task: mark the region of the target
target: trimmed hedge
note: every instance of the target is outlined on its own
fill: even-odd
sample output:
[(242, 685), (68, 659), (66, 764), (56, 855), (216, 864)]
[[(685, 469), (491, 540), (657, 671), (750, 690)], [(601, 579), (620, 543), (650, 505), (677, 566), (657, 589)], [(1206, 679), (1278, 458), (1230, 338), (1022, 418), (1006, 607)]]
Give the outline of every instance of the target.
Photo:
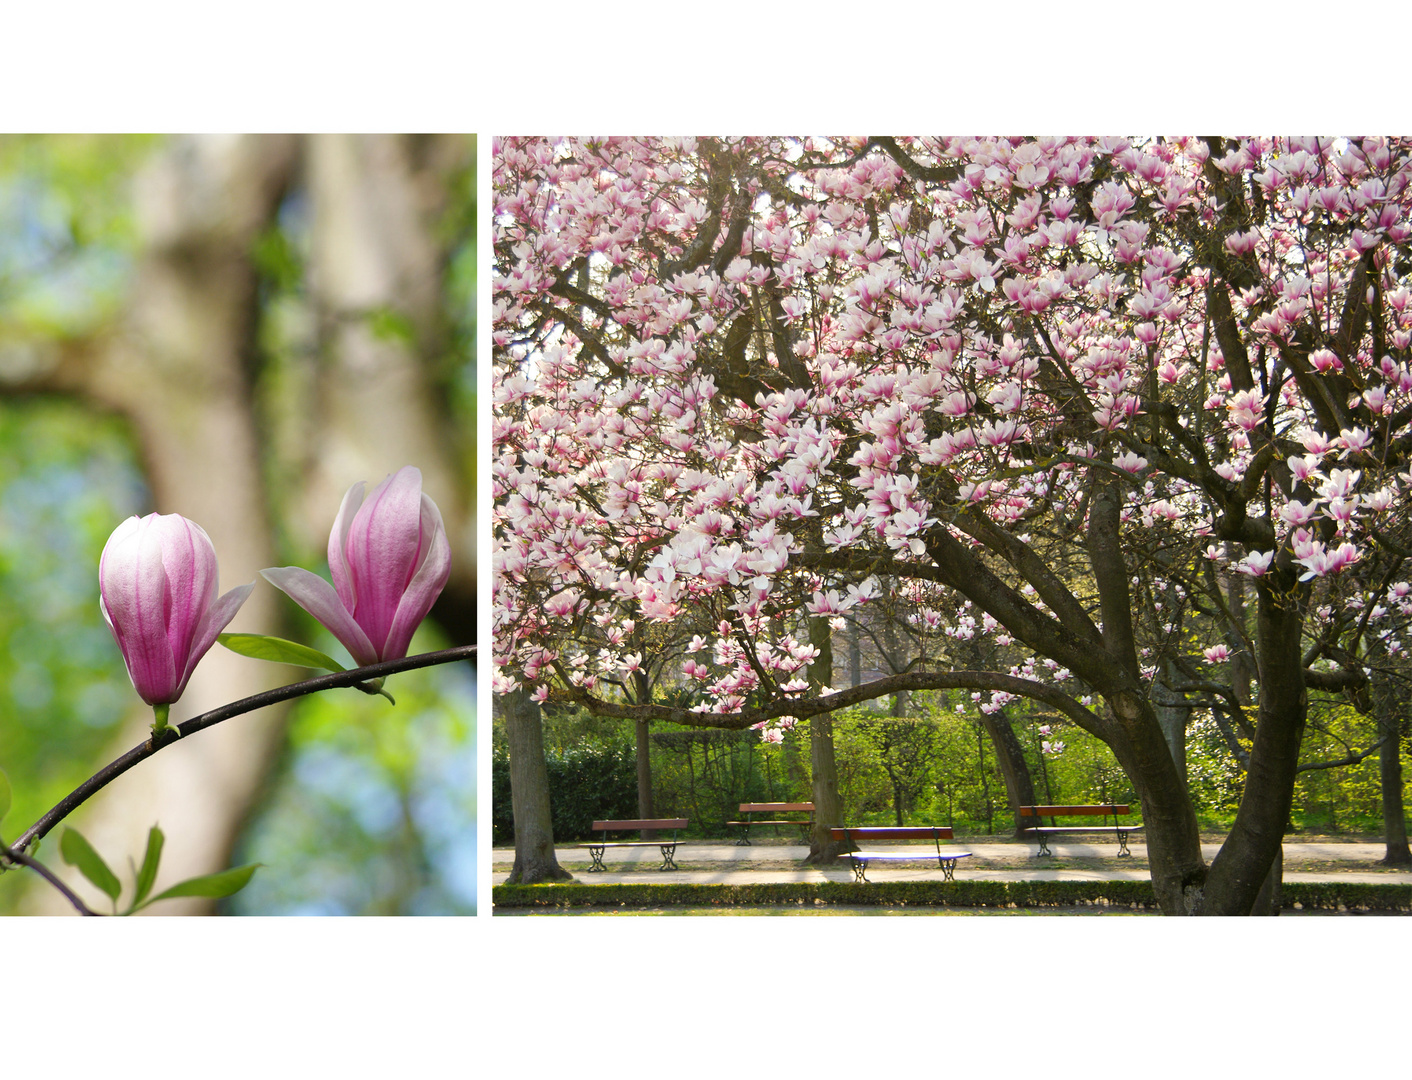
[[(1158, 910), (1149, 881), (991, 881), (967, 879), (950, 882), (922, 881), (851, 883), (832, 881), (748, 884), (647, 883), (504, 885), (493, 886), (492, 903), (496, 908), (577, 906), (596, 907), (722, 906), (784, 904), (906, 905), (968, 907), (1037, 907), (1093, 905)], [(1284, 883), (1284, 906), (1326, 910), (1412, 911), (1412, 884), (1320, 883)]]
[[(592, 821), (602, 819), (630, 819), (638, 816), (635, 750), (630, 745), (569, 748), (559, 753), (547, 752), (546, 756), (553, 836), (560, 842), (590, 838)], [(493, 844), (510, 844), (514, 838), (511, 789), (508, 759), (502, 755), (492, 758), (492, 824)]]

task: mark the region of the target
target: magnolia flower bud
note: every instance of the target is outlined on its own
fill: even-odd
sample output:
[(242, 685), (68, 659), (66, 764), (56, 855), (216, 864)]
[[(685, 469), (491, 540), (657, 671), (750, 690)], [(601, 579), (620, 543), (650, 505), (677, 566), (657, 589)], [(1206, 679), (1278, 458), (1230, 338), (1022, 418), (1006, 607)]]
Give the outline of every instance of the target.
[(200, 526), (181, 516), (152, 514), (142, 518), (132, 516), (120, 524), (104, 546), (99, 565), (100, 609), (124, 657), (129, 676), (140, 698), (156, 707), (179, 700), (196, 665), (246, 600), (255, 583), (240, 586), (217, 599), (218, 564), (210, 538)]
[(306, 570), (295, 567), (270, 568), (260, 572), (335, 635), (360, 667), (406, 656), (413, 634), (446, 584), (450, 571), (450, 550), (441, 514), (432, 499), (421, 491), (421, 471), (409, 466), (386, 478), (364, 501), (364, 482), (355, 483), (346, 494), (330, 535), (328, 557), (333, 586)]

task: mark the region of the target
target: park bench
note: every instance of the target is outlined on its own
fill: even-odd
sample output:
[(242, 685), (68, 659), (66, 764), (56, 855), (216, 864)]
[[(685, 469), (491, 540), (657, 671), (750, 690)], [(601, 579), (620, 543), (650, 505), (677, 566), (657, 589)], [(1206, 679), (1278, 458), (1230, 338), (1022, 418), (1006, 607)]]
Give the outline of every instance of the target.
[[(593, 831), (601, 833), (600, 839), (579, 846), (589, 848), (591, 860), (589, 873), (606, 870), (603, 861), (604, 851), (609, 848), (659, 847), (663, 860), (661, 870), (677, 870), (674, 855), (677, 844), (677, 831), (686, 828), (689, 819), (643, 819), (594, 821), (592, 827)], [(671, 840), (608, 841), (607, 836), (612, 833), (645, 830), (672, 830)]]
[[(1131, 856), (1127, 842), (1129, 833), (1142, 830), (1144, 826), (1118, 822), (1118, 816), (1130, 813), (1129, 805), (1104, 804), (1100, 805), (1042, 805), (1017, 807), (1022, 832), (1033, 834), (1038, 841), (1039, 848), (1035, 855), (1053, 855), (1048, 846), (1048, 836), (1069, 833), (1112, 833), (1118, 838), (1118, 857)], [(1056, 826), (1024, 825), (1024, 820), (1071, 816), (1113, 816), (1114, 823)]]
[[(807, 835), (812, 828), (815, 808), (813, 803), (764, 802), (764, 803), (739, 803), (739, 811), (745, 820), (726, 822), (728, 826), (739, 828), (740, 834), (736, 842), (737, 846), (750, 845), (749, 830), (752, 825), (764, 825), (781, 826), (792, 825), (802, 827)], [(777, 816), (786, 813), (807, 814), (805, 819), (782, 819)], [(753, 814), (777, 815), (772, 819), (764, 819), (752, 818)]]
[(936, 858), (947, 881), (954, 880), (954, 869), (958, 859), (971, 856), (971, 852), (951, 847), (943, 848), (940, 841), (953, 839), (952, 827), (921, 826), (917, 827), (853, 827), (831, 828), (831, 839), (855, 844), (860, 841), (889, 840), (931, 840), (935, 850), (912, 847), (842, 853), (839, 857), (850, 859), (856, 882), (866, 882), (865, 872), (868, 861), (916, 861)]

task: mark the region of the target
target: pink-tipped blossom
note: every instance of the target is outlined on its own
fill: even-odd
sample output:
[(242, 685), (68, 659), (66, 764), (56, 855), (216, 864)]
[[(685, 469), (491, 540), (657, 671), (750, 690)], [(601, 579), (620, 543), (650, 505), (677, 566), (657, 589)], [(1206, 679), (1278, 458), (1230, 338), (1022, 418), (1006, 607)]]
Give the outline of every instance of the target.
[(333, 586), (308, 571), (297, 567), (269, 568), (260, 573), (289, 596), (334, 634), (360, 666), (406, 656), (412, 637), (449, 579), (451, 555), (441, 514), (432, 499), (421, 491), (421, 471), (408, 465), (384, 480), (364, 499), (364, 482), (355, 483), (346, 493), (330, 534), (328, 557)]
[(99, 565), (100, 609), (122, 653), (132, 684), (141, 698), (150, 705), (169, 705), (180, 698), (194, 669), (253, 589), (253, 582), (232, 590), (217, 599), (218, 567), (214, 548), (204, 529), (180, 515), (153, 515), (129, 518), (120, 524), (104, 546)]
[(1203, 654), (1207, 663), (1212, 664), (1223, 662), (1229, 658), (1229, 649), (1224, 643), (1205, 648)]
[(1244, 559), (1232, 565), (1231, 570), (1253, 577), (1263, 576), (1268, 570), (1274, 555), (1273, 551), (1266, 552), (1252, 552), (1246, 555)]

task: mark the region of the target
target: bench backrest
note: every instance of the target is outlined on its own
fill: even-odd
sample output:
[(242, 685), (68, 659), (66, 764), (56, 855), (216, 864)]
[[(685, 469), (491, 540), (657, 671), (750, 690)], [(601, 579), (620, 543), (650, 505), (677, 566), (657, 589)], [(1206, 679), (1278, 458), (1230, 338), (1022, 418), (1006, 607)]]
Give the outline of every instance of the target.
[(1107, 804), (1103, 805), (1042, 805), (1018, 807), (1018, 814), (1022, 817), (1048, 817), (1094, 815), (1114, 815), (1127, 814), (1131, 811), (1129, 805), (1119, 804)]
[(595, 821), (592, 826), (593, 831), (618, 831), (652, 829), (683, 829), (687, 827), (689, 819), (634, 819), (630, 820), (617, 820)]
[(813, 813), (815, 808), (812, 802), (797, 803), (775, 802), (765, 802), (761, 803), (739, 803), (739, 812), (744, 813), (806, 812)]
[(874, 840), (897, 839), (916, 840), (953, 839), (953, 830), (951, 826), (901, 827), (857, 827), (831, 828), (831, 839), (836, 840)]

